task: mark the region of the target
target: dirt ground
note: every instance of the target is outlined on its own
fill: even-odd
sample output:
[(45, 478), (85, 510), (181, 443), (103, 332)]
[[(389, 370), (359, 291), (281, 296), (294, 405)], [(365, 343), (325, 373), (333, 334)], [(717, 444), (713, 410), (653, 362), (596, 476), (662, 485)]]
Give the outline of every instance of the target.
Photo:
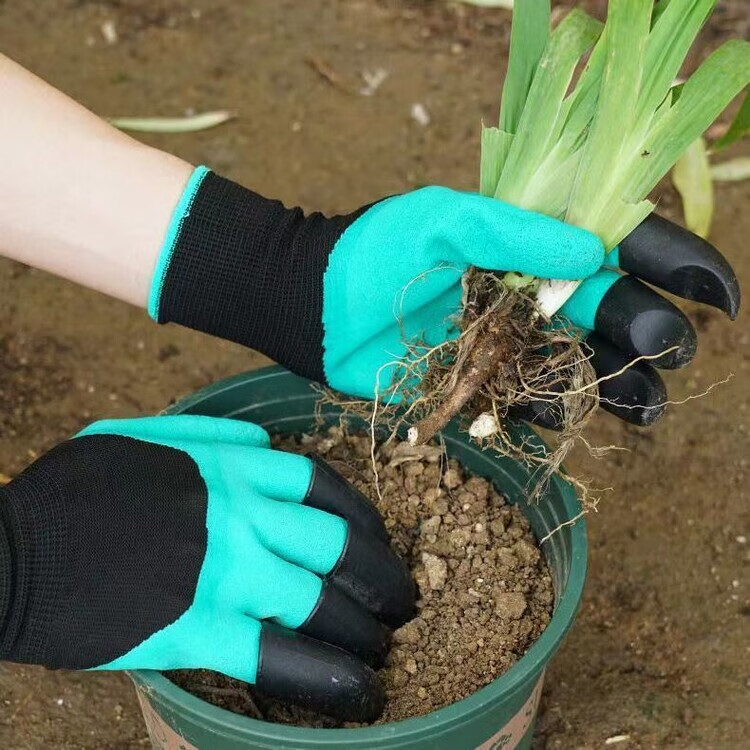
[[(510, 21), (507, 12), (458, 9), (441, 1), (353, 0), (107, 0), (0, 1), (0, 49), (102, 115), (179, 115), (187, 110), (234, 109), (239, 119), (218, 129), (195, 134), (148, 137), (151, 142), (287, 202), (331, 212), (348, 210), (382, 196), (433, 183), (468, 189), (476, 185), (479, 120), (495, 117)], [(538, 748), (599, 748), (616, 735), (628, 736), (616, 748), (740, 748), (750, 736), (750, 496), (748, 485), (750, 332), (747, 305), (733, 326), (718, 312), (687, 308), (702, 335), (699, 354), (691, 368), (666, 375), (673, 399), (683, 399), (734, 373), (733, 379), (706, 397), (671, 409), (662, 422), (646, 433), (602, 414), (591, 431), (593, 441), (627, 448), (596, 462), (579, 454), (569, 467), (612, 489), (590, 524), (590, 576), (578, 624), (549, 670), (537, 740)], [(13, 263), (0, 260), (0, 471), (12, 477), (37, 455), (93, 419), (153, 413), (180, 396), (223, 377), (266, 363), (258, 354), (189, 331), (153, 325), (141, 311)], [(56, 673), (0, 665), (0, 748), (13, 750), (147, 747), (147, 741), (132, 689), (123, 676)], [(733, 261), (742, 282), (749, 282), (750, 182), (718, 186), (713, 242)], [(749, 35), (750, 3), (724, 1), (704, 39), (707, 48), (728, 34)], [(362, 72), (384, 69), (388, 76), (373, 96), (361, 96)], [(425, 127), (409, 116), (414, 103), (421, 103), (431, 119)], [(666, 214), (677, 217), (675, 196), (667, 190), (660, 205)], [(113, 23), (117, 39), (107, 43), (101, 29), (105, 22)]]

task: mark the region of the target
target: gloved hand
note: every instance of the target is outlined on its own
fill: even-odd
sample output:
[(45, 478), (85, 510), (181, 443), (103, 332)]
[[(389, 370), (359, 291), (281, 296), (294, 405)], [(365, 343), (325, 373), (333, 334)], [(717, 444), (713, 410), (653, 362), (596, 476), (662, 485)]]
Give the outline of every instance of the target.
[[(435, 345), (456, 333), (450, 320), (461, 308), (461, 276), (470, 265), (549, 278), (576, 279), (594, 275), (605, 259), (600, 240), (584, 230), (477, 195), (432, 186), (386, 199), (348, 215), (326, 218), (316, 213), (305, 218), (300, 209), (288, 209), (199, 167), (194, 173), (174, 214), (152, 283), (148, 312), (159, 322), (173, 321), (256, 348), (295, 372), (353, 395), (368, 398), (390, 386), (397, 362), (405, 353), (404, 337)], [(644, 311), (640, 292), (621, 284), (604, 307), (615, 314), (600, 314), (595, 327), (605, 338), (590, 341), (604, 352), (599, 368), (611, 363), (609, 340), (620, 346), (622, 330)], [(582, 326), (598, 315), (589, 287), (582, 287), (567, 311), (574, 323)], [(667, 349), (658, 326), (634, 342), (639, 354)], [(626, 400), (632, 400), (632, 379), (624, 378), (615, 383)], [(663, 254), (672, 253), (684, 240), (669, 240)], [(690, 269), (683, 288), (694, 287)], [(631, 419), (635, 411), (621, 408), (621, 415)], [(638, 382), (637, 399), (644, 397)]]
[(145, 669), (208, 668), (257, 685), (260, 691), (343, 719), (372, 720), (381, 712), (385, 695), (370, 665), (379, 665), (386, 651), (387, 627), (398, 627), (410, 617), (414, 604), (414, 588), (406, 565), (390, 550), (384, 526), (372, 504), (322, 461), (270, 449), (268, 434), (255, 424), (196, 415), (98, 421), (40, 458), (0, 491), (0, 659), (74, 669)]
[[(605, 258), (605, 267), (584, 281), (560, 311), (560, 315), (585, 332), (590, 332), (585, 341), (591, 351), (591, 361), (600, 380), (599, 391), (602, 407), (628, 422), (640, 425), (650, 425), (664, 413), (667, 400), (667, 389), (655, 368), (674, 369), (687, 365), (696, 353), (697, 335), (688, 318), (671, 302), (643, 282), (647, 282), (676, 296), (714, 306), (724, 311), (732, 320), (736, 319), (740, 304), (740, 288), (733, 269), (716, 248), (689, 231), (657, 215), (651, 215)], [(561, 425), (562, 413), (554, 401), (538, 401), (517, 414), (537, 424), (553, 428)], [(633, 363), (634, 359), (643, 355), (654, 358)]]

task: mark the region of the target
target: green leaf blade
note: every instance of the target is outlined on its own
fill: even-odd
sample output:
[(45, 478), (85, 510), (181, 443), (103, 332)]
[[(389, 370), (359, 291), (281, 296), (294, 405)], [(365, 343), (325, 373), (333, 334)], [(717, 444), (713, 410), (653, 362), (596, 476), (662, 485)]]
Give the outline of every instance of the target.
[(606, 28), (606, 59), (599, 98), (576, 181), (573, 190), (566, 221), (594, 231), (601, 231), (601, 215), (605, 214), (612, 197), (611, 187), (618, 181), (618, 166), (627, 158), (628, 136), (632, 130), (640, 89), (653, 6), (651, 0), (611, 0)]
[(622, 183), (626, 199), (634, 203), (644, 198), (694, 141), (700, 137), (731, 102), (750, 82), (750, 42), (736, 39), (729, 41), (710, 55), (684, 85), (679, 99), (651, 130), (643, 141), (641, 155), (626, 172)]
[(502, 131), (514, 134), (517, 130), (533, 78), (549, 40), (550, 32), (551, 0), (523, 0), (514, 7), (513, 13), (509, 62), (502, 93), (499, 124)]
[(514, 136), (497, 128), (491, 127), (482, 127), (481, 136), (480, 183), (480, 194), (490, 197), (494, 196), (506, 159), (511, 147)]
[(747, 134), (750, 133), (750, 91), (748, 91), (736, 116), (726, 133), (720, 138), (712, 144), (711, 151), (715, 153), (724, 149), (734, 144)]
[(496, 192), (496, 197), (519, 205), (521, 192), (555, 144), (560, 122), (567, 112), (564, 106), (565, 96), (579, 60), (595, 43), (601, 32), (602, 25), (582, 11), (573, 9), (562, 21), (552, 35), (531, 86), (525, 107)]
[(664, 99), (680, 71), (688, 53), (699, 32), (714, 9), (717, 0), (684, 0), (680, 3), (669, 3), (658, 17), (649, 36), (644, 63), (644, 74), (635, 121), (639, 130), (644, 131), (647, 126), (650, 115)]
[(569, 103), (569, 110), (560, 137), (561, 141), (569, 148), (575, 144), (590, 124), (594, 116), (598, 99), (606, 61), (606, 27), (594, 47), (587, 64), (572, 94), (568, 97)]

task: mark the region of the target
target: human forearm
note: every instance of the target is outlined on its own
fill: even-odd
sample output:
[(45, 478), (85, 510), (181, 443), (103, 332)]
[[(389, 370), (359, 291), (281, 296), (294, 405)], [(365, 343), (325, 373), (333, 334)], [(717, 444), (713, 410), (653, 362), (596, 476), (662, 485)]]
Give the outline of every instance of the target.
[(179, 158), (136, 142), (15, 63), (0, 55), (0, 88), (4, 102), (0, 112), (0, 146), (3, 168), (0, 174), (0, 254), (59, 275), (142, 307), (146, 304), (152, 273), (173, 211), (193, 167)]

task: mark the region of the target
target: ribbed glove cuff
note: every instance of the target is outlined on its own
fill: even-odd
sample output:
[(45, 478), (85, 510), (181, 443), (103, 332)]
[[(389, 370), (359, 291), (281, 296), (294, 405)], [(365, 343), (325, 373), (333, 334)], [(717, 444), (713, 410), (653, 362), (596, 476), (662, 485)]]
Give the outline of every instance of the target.
[(323, 382), (323, 278), (330, 253), (342, 233), (361, 213), (327, 218), (317, 212), (306, 217), (300, 208), (287, 209), (278, 201), (266, 198), (199, 167), (193, 175), (177, 208), (154, 276), (149, 312), (159, 323), (174, 322), (251, 347), (265, 354), (296, 373)]

